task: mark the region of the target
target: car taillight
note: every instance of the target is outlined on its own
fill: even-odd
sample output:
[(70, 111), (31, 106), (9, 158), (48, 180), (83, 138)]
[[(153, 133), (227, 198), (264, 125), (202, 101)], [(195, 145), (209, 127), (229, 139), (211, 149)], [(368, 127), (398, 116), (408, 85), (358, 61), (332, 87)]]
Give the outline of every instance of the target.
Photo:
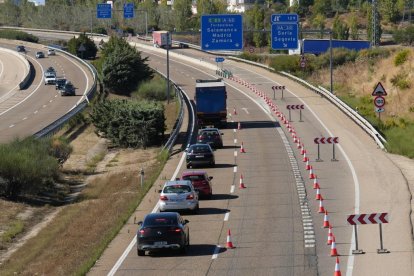
[(141, 235), (145, 234), (145, 229), (140, 229), (139, 232)]
[(167, 196), (163, 195), (161, 195), (160, 198), (160, 200), (165, 201), (169, 200), (168, 199)]
[(198, 139), (201, 140), (203, 139), (203, 136), (199, 135), (201, 136), (198, 136)]
[(183, 230), (180, 228), (174, 228), (169, 230), (169, 231), (174, 232), (179, 233)]
[(194, 199), (194, 195), (193, 194), (189, 194), (186, 198), (187, 199)]

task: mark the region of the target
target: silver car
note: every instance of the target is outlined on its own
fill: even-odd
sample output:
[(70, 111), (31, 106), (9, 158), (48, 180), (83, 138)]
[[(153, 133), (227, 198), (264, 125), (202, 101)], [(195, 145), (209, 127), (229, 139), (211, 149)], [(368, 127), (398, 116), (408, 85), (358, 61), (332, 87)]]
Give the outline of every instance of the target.
[(195, 213), (199, 210), (199, 197), (192, 184), (190, 180), (177, 180), (175, 181), (167, 181), (161, 191), (159, 199), (159, 205), (160, 211), (179, 210), (189, 210)]

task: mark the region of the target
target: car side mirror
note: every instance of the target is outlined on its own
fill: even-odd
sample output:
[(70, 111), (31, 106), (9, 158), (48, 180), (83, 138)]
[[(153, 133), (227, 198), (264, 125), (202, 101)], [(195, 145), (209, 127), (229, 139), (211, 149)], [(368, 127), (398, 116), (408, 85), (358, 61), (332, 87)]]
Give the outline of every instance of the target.
[(185, 219), (184, 221), (184, 225), (185, 224), (189, 223), (189, 220)]
[(213, 178), (213, 176), (209, 176), (209, 178), (207, 179), (212, 180)]
[(142, 225), (143, 223), (143, 221), (138, 221), (137, 223), (138, 225)]

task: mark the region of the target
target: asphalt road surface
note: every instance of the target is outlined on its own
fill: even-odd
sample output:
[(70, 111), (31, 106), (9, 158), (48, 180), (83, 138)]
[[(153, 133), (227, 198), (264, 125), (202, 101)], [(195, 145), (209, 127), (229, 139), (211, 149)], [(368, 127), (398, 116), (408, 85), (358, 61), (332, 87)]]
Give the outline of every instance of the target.
[[(89, 275), (101, 275), (109, 272), (118, 275), (178, 275), (333, 275), (336, 260), (331, 255), (331, 248), (326, 245), (328, 230), (323, 227), (323, 215), (318, 213), (320, 203), (315, 199), (314, 180), (309, 179), (310, 172), (306, 170), (302, 157), (285, 125), (281, 124), (266, 102), (246, 87), (234, 81), (226, 80), (228, 91), (228, 105), (229, 121), (228, 128), (223, 130), (225, 148), (216, 151), (217, 166), (213, 169), (205, 169), (214, 177), (213, 200), (202, 200), (200, 215), (184, 215), (190, 222), (191, 248), (186, 256), (165, 253), (142, 257), (138, 257), (132, 240), (137, 229), (132, 218), (109, 247)], [(300, 122), (299, 110), (291, 111), (291, 123), (304, 145), (320, 186), (324, 207), (329, 213), (329, 219), (332, 226), (343, 275), (412, 275), (414, 271), (412, 265), (413, 257), (410, 215), (410, 196), (406, 181), (399, 170), (377, 146), (372, 139), (347, 117), (324, 99), (294, 82), (262, 69), (241, 63), (226, 60), (222, 66), (251, 84), (264, 93), (288, 116), (287, 104), (305, 104)], [(215, 78), (214, 71), (203, 66), (206, 61), (215, 65), (214, 56), (186, 49), (177, 51), (188, 57), (196, 57), (199, 62), (192, 63), (170, 55), (170, 77), (186, 91), (190, 98), (194, 97), (195, 78), (210, 79)], [(366, 254), (353, 255), (351, 251), (355, 246), (353, 228), (345, 221), (349, 214), (388, 212), (391, 222), (382, 226), (383, 246), (391, 253), (377, 254), (380, 243), (378, 224), (358, 226), (358, 245)], [(135, 212), (136, 221), (142, 219), (145, 214), (155, 210), (158, 195), (154, 188)], [(162, 174), (173, 180), (183, 169), (180, 155), (173, 155)], [(165, 73), (165, 55), (144, 48), (140, 48), (150, 57), (150, 65)], [(324, 161), (317, 162), (317, 148), (313, 141), (317, 137), (339, 137), (339, 143), (335, 145), (335, 157), (333, 151), (333, 145), (321, 145), (319, 158)], [(235, 249), (225, 249), (227, 230), (231, 229)], [(285, 85), (284, 97), (278, 92), (273, 100), (272, 85)], [(241, 175), (247, 189), (238, 189)], [(242, 141), (247, 153), (238, 152)], [(237, 122), (241, 122), (242, 130), (237, 130)], [(155, 186), (163, 185), (161, 178)], [(131, 250), (124, 251), (129, 244)]]
[[(55, 56), (51, 56), (39, 59), (34, 58), (36, 51), (42, 50), (45, 54), (48, 50), (41, 45), (29, 44), (25, 45), (27, 51), (26, 57), (33, 65), (35, 72), (31, 85), (27, 89), (21, 90), (15, 90), (11, 96), (3, 98), (0, 102), (0, 142), (6, 142), (11, 140), (16, 137), (25, 137), (33, 134), (47, 126), (62, 116), (75, 106), (82, 96), (93, 84), (93, 79), (91, 74), (86, 67), (59, 53)], [(70, 97), (61, 97), (53, 85), (44, 85), (43, 76), (44, 71), (51, 66), (57, 70), (58, 77), (64, 77), (71, 81), (74, 85), (76, 89), (76, 96)], [(12, 42), (2, 40), (0, 44), (1, 47), (15, 50), (16, 44)], [(8, 65), (7, 70), (16, 74), (21, 70), (19, 66)]]

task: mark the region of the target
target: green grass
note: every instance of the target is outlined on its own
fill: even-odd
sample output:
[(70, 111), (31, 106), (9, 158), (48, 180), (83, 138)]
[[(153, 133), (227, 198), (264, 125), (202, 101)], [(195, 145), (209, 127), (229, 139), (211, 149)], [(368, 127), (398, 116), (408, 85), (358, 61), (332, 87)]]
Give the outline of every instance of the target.
[(14, 221), (9, 225), (7, 230), (0, 236), (0, 239), (2, 243), (8, 243), (12, 241), (17, 235), (23, 232), (24, 228), (24, 222), (19, 220), (15, 220), (17, 221)]
[(105, 152), (101, 152), (97, 154), (86, 164), (87, 168), (87, 172), (89, 173), (93, 173), (95, 170), (98, 163), (103, 160), (106, 154)]

